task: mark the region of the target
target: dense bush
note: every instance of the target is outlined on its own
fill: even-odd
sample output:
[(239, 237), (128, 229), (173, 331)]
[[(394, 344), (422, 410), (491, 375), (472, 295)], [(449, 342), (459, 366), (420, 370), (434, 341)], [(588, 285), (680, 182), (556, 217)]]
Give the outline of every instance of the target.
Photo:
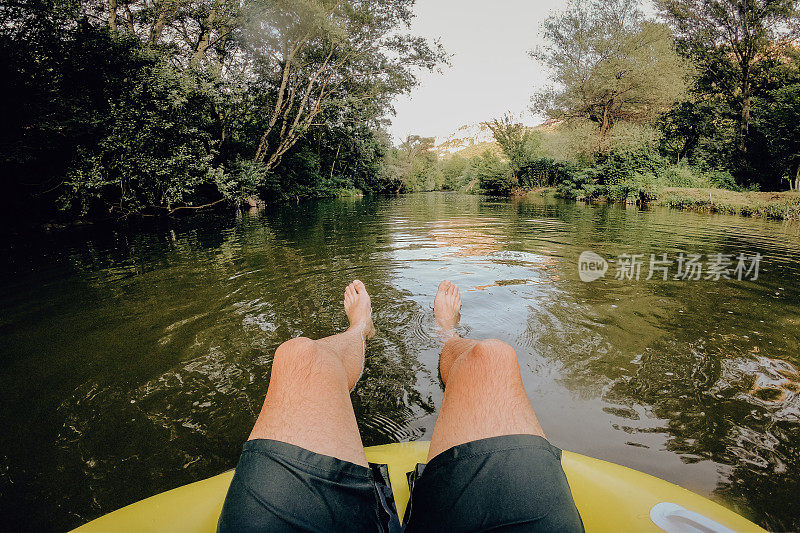
[(473, 159), (468, 169), (467, 174), (470, 184), (477, 182), (481, 190), (489, 194), (508, 194), (512, 188), (512, 183), (509, 169), (507, 164), (496, 155), (488, 151), (478, 157)]
[(661, 170), (659, 174), (660, 180), (664, 186), (673, 187), (706, 188), (711, 186), (711, 181), (708, 174), (701, 172), (697, 169), (685, 164), (670, 165)]
[(627, 148), (610, 152), (598, 165), (598, 175), (601, 182), (611, 185), (619, 185), (629, 181), (642, 180), (636, 175), (657, 176), (666, 166), (666, 160), (649, 145), (641, 145), (633, 148)]
[(597, 169), (589, 167), (572, 173), (557, 184), (557, 196), (568, 199), (584, 199), (589, 200), (605, 195), (606, 190), (605, 186), (597, 183), (598, 179), (598, 174)]
[(658, 177), (665, 167), (665, 161), (657, 153), (653, 153), (647, 146), (632, 149), (628, 148), (609, 153), (600, 164), (577, 171), (573, 167), (564, 177), (557, 187), (558, 195), (565, 198), (591, 200), (603, 197), (619, 202), (638, 202), (643, 203), (656, 199), (661, 184)]
[(729, 171), (723, 170), (721, 171), (715, 170), (705, 173), (705, 174), (711, 186), (718, 188), (735, 191), (752, 190), (758, 190), (758, 185), (754, 184), (747, 188), (738, 185), (733, 175)]
[[(75, 152), (68, 162), (61, 201), (64, 208), (86, 215), (92, 209), (122, 213), (139, 212), (151, 207), (170, 209), (176, 204), (200, 202), (221, 197), (216, 185), (222, 171), (214, 162), (217, 144), (210, 132), (212, 125), (208, 119), (211, 102), (195, 81), (185, 77), (162, 58), (128, 40), (110, 38), (107, 33), (88, 29), (75, 37), (73, 53), (82, 55), (80, 63), (88, 67), (73, 74), (94, 79), (85, 81), (86, 95), (73, 102), (70, 113), (73, 119), (83, 121), (80, 137), (75, 140)], [(113, 62), (107, 55), (108, 48), (112, 50)]]
[(239, 200), (243, 200), (249, 197), (258, 195), (259, 192), (265, 189), (270, 178), (270, 174), (264, 169), (263, 165), (256, 163), (249, 159), (240, 159), (232, 162), (228, 168), (216, 173), (216, 183), (220, 192), (224, 197)]
[(440, 166), (443, 177), (443, 189), (448, 190), (459, 190), (468, 186), (468, 178), (467, 171), (471, 163), (468, 159), (462, 157), (455, 153), (452, 157), (442, 160)]
[(402, 191), (409, 192), (435, 190), (459, 190), (469, 192), (484, 192), (490, 194), (509, 194), (514, 183), (509, 165), (496, 154), (488, 150), (478, 156), (467, 158), (456, 155), (439, 160), (431, 151), (416, 155), (411, 163), (407, 162), (404, 170), (402, 162), (408, 154), (401, 151), (400, 155), (396, 154), (389, 159), (401, 163), (384, 167), (390, 169), (394, 166), (400, 175), (396, 181)]
[(539, 158), (529, 162), (518, 171), (518, 185), (523, 188), (537, 188), (554, 186), (571, 177), (577, 170), (577, 166), (573, 163), (561, 161), (557, 161), (551, 158)]
[(686, 164), (668, 164), (665, 159), (647, 145), (613, 151), (606, 156), (602, 162), (579, 171), (572, 170), (572, 174), (558, 184), (557, 192), (560, 197), (568, 198), (590, 200), (604, 197), (612, 201), (645, 203), (659, 198), (666, 187), (693, 188), (718, 188), (736, 191), (752, 190), (739, 186), (729, 171), (709, 170)]
[(272, 201), (316, 197), (331, 197), (340, 195), (343, 189), (357, 189), (365, 193), (385, 192), (391, 188), (389, 182), (385, 181), (381, 169), (387, 148), (388, 140), (379, 138), (366, 126), (340, 126), (327, 128), (308, 135), (297, 143), (284, 157), (280, 165), (270, 173), (258, 195)]
[(127, 36), (113, 37), (107, 29), (82, 22), (71, 26), (57, 17), (41, 17), (45, 32), (23, 26), (16, 35), (0, 35), (0, 48), (8, 69), (3, 79), (8, 88), (4, 102), (6, 123), (0, 145), (9, 194), (3, 196), (3, 214), (10, 215), (36, 204), (42, 217), (55, 215), (57, 205), (72, 216), (107, 212), (122, 214), (154, 207), (169, 210), (174, 204), (220, 199), (216, 183), (222, 170), (215, 161), (218, 146), (212, 133), (211, 99), (196, 78), (184, 76), (162, 55), (142, 46), (136, 39)]

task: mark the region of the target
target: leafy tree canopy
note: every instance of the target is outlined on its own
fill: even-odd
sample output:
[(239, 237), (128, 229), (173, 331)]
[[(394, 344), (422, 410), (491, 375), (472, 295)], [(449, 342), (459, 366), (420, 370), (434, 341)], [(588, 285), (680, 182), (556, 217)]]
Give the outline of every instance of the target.
[(694, 89), (701, 94), (724, 94), (738, 110), (738, 148), (741, 156), (745, 152), (748, 140), (754, 84), (759, 70), (769, 66), (791, 46), (792, 40), (797, 38), (800, 27), (800, 13), (796, 0), (656, 0), (656, 4), (672, 29), (679, 53), (693, 62), (698, 72)]
[(617, 121), (639, 122), (650, 121), (675, 101), (685, 90), (686, 67), (674, 51), (669, 31), (665, 26), (646, 20), (634, 0), (570, 0), (566, 10), (547, 18), (541, 32), (548, 43), (530, 52), (532, 57), (544, 63), (552, 73), (553, 86), (534, 95), (533, 111), (542, 111), (554, 118), (586, 117), (599, 125), (602, 138)]

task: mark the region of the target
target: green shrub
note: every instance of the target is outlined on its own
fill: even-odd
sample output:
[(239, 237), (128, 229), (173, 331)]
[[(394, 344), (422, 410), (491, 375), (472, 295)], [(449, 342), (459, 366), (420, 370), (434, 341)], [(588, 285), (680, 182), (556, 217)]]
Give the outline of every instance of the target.
[(518, 178), (519, 186), (525, 188), (537, 188), (557, 185), (563, 181), (570, 178), (577, 170), (576, 165), (567, 162), (557, 161), (551, 158), (539, 158), (529, 162), (518, 171)]
[(708, 175), (703, 173), (698, 169), (687, 165), (680, 164), (678, 165), (670, 165), (663, 169), (659, 174), (659, 180), (664, 186), (673, 187), (706, 188), (713, 186)]
[(501, 160), (497, 155), (492, 153), (487, 150), (480, 156), (472, 159), (468, 172), (469, 182), (477, 180), (482, 191), (491, 194), (507, 194), (511, 191), (513, 184), (510, 170), (507, 163)]
[(786, 204), (776, 202), (765, 205), (764, 213), (767, 218), (782, 219), (787, 218), (788, 208)]
[(582, 199), (589, 200), (595, 200), (604, 197), (608, 197), (608, 189), (605, 185), (601, 185), (593, 183), (583, 185), (583, 195)]
[(592, 199), (605, 194), (605, 187), (597, 184), (598, 173), (597, 169), (589, 167), (571, 173), (557, 184), (557, 196), (566, 199), (582, 199), (587, 198), (587, 191)]
[(451, 157), (443, 160), (439, 162), (443, 177), (443, 183), (442, 188), (446, 190), (458, 190), (464, 187), (468, 184), (467, 171), (469, 164), (469, 160), (456, 154)]
[(667, 164), (665, 159), (649, 146), (642, 145), (632, 148), (627, 148), (610, 152), (599, 166), (599, 176), (603, 182), (611, 184), (619, 184), (632, 179), (637, 174), (650, 174), (656, 176)]
[(713, 211), (718, 213), (736, 215), (740, 214), (742, 210), (740, 206), (735, 205), (726, 203), (716, 204), (712, 202), (711, 207)]
[(348, 188), (344, 187), (336, 190), (336, 197), (341, 198), (361, 198), (365, 195), (362, 191), (356, 188)]
[[(125, 214), (140, 212), (154, 207), (168, 209), (175, 205), (198, 203), (220, 198), (213, 185), (221, 173), (214, 163), (217, 144), (205, 123), (205, 112), (211, 101), (199, 85), (181, 74), (179, 70), (165, 59), (127, 39), (109, 40), (101, 43), (120, 55), (117, 70), (106, 64), (103, 71), (93, 75), (99, 78), (98, 84), (107, 91), (107, 106), (76, 108), (74, 114), (86, 113), (85, 133), (75, 136), (78, 143), (67, 171), (60, 203), (63, 209), (84, 215), (109, 210)], [(91, 59), (99, 62), (97, 49), (92, 49)], [(81, 46), (90, 47), (95, 42), (91, 40)]]
[(731, 173), (727, 171), (712, 170), (706, 173), (706, 176), (710, 183), (714, 187), (740, 192), (744, 189), (737, 185), (735, 179)]
[(241, 159), (232, 163), (230, 170), (218, 172), (215, 176), (215, 181), (218, 189), (225, 198), (235, 201), (241, 201), (250, 196), (257, 196), (259, 191), (266, 183), (269, 176), (263, 164), (255, 162), (250, 159)]
[(615, 182), (608, 185), (608, 198), (616, 202), (634, 203), (639, 202), (645, 203), (658, 198), (658, 189), (655, 178), (652, 174), (635, 174), (632, 178), (624, 181)]

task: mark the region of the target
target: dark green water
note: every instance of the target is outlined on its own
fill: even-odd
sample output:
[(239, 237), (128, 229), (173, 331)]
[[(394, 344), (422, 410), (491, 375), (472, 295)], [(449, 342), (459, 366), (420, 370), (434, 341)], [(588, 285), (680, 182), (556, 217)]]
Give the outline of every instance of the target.
[[(442, 395), (431, 309), (437, 283), (446, 276), (463, 290), (462, 335), (502, 338), (516, 347), (528, 393), (550, 440), (560, 447), (646, 471), (721, 502), (772, 530), (800, 529), (800, 351), (800, 225), (662, 210), (646, 211), (535, 200), (513, 201), (443, 193), (387, 199), (321, 201), (238, 215), (201, 215), (151, 226), (78, 229), (2, 243), (0, 290), (0, 509), (5, 529), (65, 530), (141, 498), (233, 468), (265, 394), (273, 350), (290, 336), (325, 336), (346, 327), (341, 291), (352, 278), (363, 279), (372, 295), (377, 337), (368, 343), (365, 374), (352, 396), (365, 445), (429, 438)], [(646, 281), (647, 263), (640, 281), (616, 281), (613, 266), (605, 279), (586, 284), (578, 279), (577, 258), (586, 249), (612, 259), (622, 253), (762, 253), (758, 280)]]

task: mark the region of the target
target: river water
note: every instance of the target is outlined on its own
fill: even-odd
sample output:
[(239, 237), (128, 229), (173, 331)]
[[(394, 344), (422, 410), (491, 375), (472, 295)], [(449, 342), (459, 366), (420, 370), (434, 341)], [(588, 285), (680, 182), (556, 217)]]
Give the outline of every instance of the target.
[[(343, 287), (355, 277), (364, 281), (372, 296), (377, 336), (368, 342), (365, 373), (352, 396), (365, 445), (430, 438), (443, 391), (437, 373), (438, 346), (433, 328), (432, 302), (439, 280), (449, 278), (463, 289), (461, 335), (500, 338), (516, 347), (526, 389), (548, 437), (557, 446), (645, 471), (714, 499), (770, 529), (800, 530), (800, 297), (800, 225), (734, 217), (577, 204), (541, 199), (512, 200), (435, 192), (384, 199), (328, 200), (236, 214), (205, 214), (149, 224), (67, 230), (2, 242), (0, 293), (0, 505), (5, 529), (63, 530), (140, 499), (233, 468), (266, 392), (273, 350), (291, 336), (325, 337), (347, 326), (341, 304)], [(579, 279), (578, 257), (588, 250), (612, 261), (604, 277), (588, 283)], [(702, 279), (674, 279), (681, 253), (701, 255)], [(716, 253), (734, 257), (728, 278), (706, 279)], [(660, 270), (648, 281), (650, 255), (667, 254), (668, 281)], [(624, 266), (624, 254), (643, 254), (640, 278)], [(741, 252), (751, 272), (734, 270)], [(753, 265), (760, 253), (757, 280)]]

